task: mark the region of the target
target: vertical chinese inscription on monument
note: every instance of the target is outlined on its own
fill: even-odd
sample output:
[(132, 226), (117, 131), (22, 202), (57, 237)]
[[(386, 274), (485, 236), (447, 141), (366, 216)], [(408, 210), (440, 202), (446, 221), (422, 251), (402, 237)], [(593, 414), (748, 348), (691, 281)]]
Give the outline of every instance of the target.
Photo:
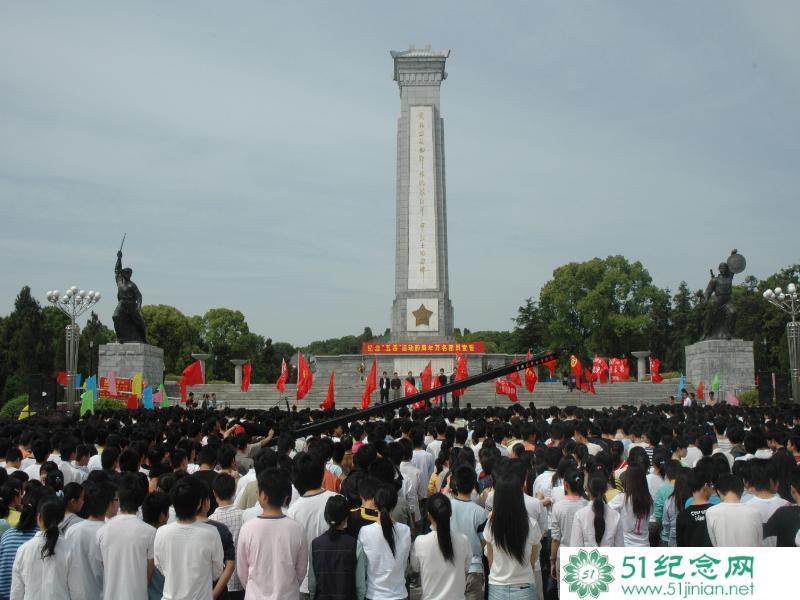
[(408, 267), (408, 289), (437, 289), (436, 205), (435, 198), (434, 147), (433, 128), (433, 106), (411, 106), (409, 122), (410, 139), (408, 235), (409, 262)]

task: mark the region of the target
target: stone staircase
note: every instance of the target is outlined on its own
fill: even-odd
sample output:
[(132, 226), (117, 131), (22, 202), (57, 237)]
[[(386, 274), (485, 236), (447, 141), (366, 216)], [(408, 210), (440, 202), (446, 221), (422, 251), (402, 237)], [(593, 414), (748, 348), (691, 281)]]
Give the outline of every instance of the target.
[[(600, 385), (596, 385), (596, 395), (575, 391), (571, 392), (560, 383), (537, 383), (534, 393), (529, 393), (522, 386), (518, 390), (519, 403), (526, 404), (533, 401), (537, 407), (559, 406), (606, 407), (659, 403), (667, 401), (670, 395), (677, 395), (677, 380), (667, 380), (659, 384), (631, 382)], [(215, 393), (219, 406), (235, 408), (268, 409), (274, 406), (286, 407), (285, 399), (301, 408), (318, 408), (323, 401), (327, 390), (327, 382), (315, 381), (314, 387), (303, 400), (295, 403), (296, 386), (292, 384), (287, 385), (285, 394), (279, 394), (274, 384), (252, 384), (248, 392), (241, 392), (235, 384), (211, 384), (194, 386), (190, 389), (198, 400), (206, 393)], [(469, 403), (474, 407), (507, 406), (510, 401), (504, 396), (496, 396), (494, 381), (471, 386), (460, 401), (462, 407)], [(338, 385), (336, 391), (336, 408), (344, 408), (360, 406), (363, 385)], [(166, 386), (169, 397), (179, 398), (179, 390), (176, 382), (167, 382)], [(373, 403), (378, 402), (378, 391), (372, 395)], [(687, 384), (688, 389), (694, 389)]]

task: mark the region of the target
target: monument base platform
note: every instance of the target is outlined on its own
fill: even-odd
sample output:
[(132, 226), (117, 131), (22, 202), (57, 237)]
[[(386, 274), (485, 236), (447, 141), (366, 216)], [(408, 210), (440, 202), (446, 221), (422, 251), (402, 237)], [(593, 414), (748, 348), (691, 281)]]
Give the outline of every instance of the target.
[(118, 378), (132, 378), (137, 373), (142, 372), (144, 385), (157, 386), (163, 382), (164, 370), (164, 354), (163, 349), (144, 343), (112, 343), (99, 345), (99, 360), (98, 373), (105, 377), (111, 371), (115, 371)]
[(710, 389), (714, 377), (719, 372), (721, 385), (718, 399), (723, 399), (727, 391), (736, 392), (751, 389), (755, 386), (755, 375), (753, 351), (753, 342), (741, 340), (705, 340), (685, 347), (686, 369), (686, 379), (696, 387), (703, 380), (706, 389)]

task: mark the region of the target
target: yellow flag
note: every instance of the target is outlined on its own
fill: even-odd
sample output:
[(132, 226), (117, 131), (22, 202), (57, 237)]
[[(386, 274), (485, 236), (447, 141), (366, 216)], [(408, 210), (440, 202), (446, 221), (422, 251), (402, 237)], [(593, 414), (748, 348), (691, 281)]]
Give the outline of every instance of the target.
[(29, 407), (29, 405), (26, 405), (22, 410), (19, 415), (18, 420), (22, 420), (29, 417), (30, 416), (36, 415), (36, 413), (34, 412), (30, 412)]
[(132, 382), (131, 393), (141, 398), (142, 392), (142, 383), (143, 377), (141, 372), (137, 372), (133, 378)]

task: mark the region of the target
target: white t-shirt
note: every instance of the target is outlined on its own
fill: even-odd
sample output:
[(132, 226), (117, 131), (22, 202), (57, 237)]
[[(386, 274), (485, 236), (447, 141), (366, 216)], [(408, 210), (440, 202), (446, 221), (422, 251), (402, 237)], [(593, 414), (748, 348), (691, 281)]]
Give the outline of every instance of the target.
[[(764, 499), (754, 496), (745, 504), (751, 507), (758, 511), (762, 520), (762, 524), (767, 522), (772, 515), (778, 508), (791, 504), (777, 494), (768, 499)], [(777, 546), (777, 536), (772, 536), (763, 539), (763, 545), (773, 547)]]
[(762, 547), (763, 533), (763, 526), (760, 513), (753, 507), (746, 504), (726, 502), (722, 502), (709, 508), (705, 512), (706, 525), (711, 543), (716, 547)]
[(103, 521), (84, 520), (70, 527), (64, 538), (71, 541), (74, 560), (69, 575), (69, 583), (70, 593), (77, 598), (101, 598), (103, 589), (103, 564), (97, 537), (97, 531), (104, 525)]
[(529, 530), (524, 550), (524, 559), (522, 563), (495, 544), (490, 521), (487, 521), (484, 531), (484, 539), (488, 544), (492, 544), (493, 558), (488, 580), (490, 584), (501, 585), (535, 584), (534, 573), (530, 561), (533, 547), (539, 545), (542, 537), (542, 533), (535, 519), (529, 519)]
[(33, 538), (22, 544), (18, 550), (13, 564), (10, 597), (15, 600), (24, 599), (70, 600), (70, 598), (79, 598), (69, 586), (68, 575), (74, 566), (75, 560), (69, 540), (59, 538), (56, 545), (54, 555), (43, 560), (41, 554), (45, 541), (42, 532), (37, 532)]
[(187, 598), (194, 600), (211, 600), (213, 581), (219, 578), (224, 568), (224, 557), (221, 539), (218, 531), (214, 526), (201, 522), (186, 524), (177, 522), (160, 527), (156, 532), (154, 546), (155, 566), (164, 576), (163, 600), (177, 600)]
[(119, 514), (101, 526), (97, 533), (103, 564), (104, 600), (140, 600), (147, 596), (147, 559), (153, 559), (153, 543), (156, 533), (156, 529), (140, 520), (136, 515)]
[(569, 547), (620, 547), (624, 546), (623, 532), (620, 526), (620, 516), (615, 510), (604, 504), (604, 515), (605, 529), (599, 545), (597, 543), (594, 525), (594, 511), (591, 503), (577, 511), (574, 516), (569, 543)]
[(640, 517), (635, 514), (633, 510), (632, 503), (626, 501), (626, 495), (622, 493), (615, 496), (608, 504), (612, 508), (618, 511), (620, 515), (625, 547), (649, 547), (649, 522), (653, 513), (653, 508), (652, 506), (649, 514), (644, 517)]
[(404, 600), (407, 596), (405, 584), (405, 572), (409, 557), (411, 546), (411, 538), (409, 526), (398, 523), (393, 524), (394, 531), (395, 551), (394, 556), (383, 535), (380, 522), (362, 527), (359, 532), (358, 541), (362, 546), (366, 560), (367, 584), (367, 590), (366, 597), (372, 600)]
[(453, 550), (453, 562), (446, 561), (438, 545), (438, 532), (433, 530), (430, 534), (418, 536), (414, 542), (411, 554), (411, 562), (413, 570), (420, 572), (420, 578), (422, 590), (422, 600), (463, 600), (466, 586), (466, 575), (470, 566), (472, 554), (469, 542), (463, 534), (456, 532), (451, 532), (451, 538)]
[[(299, 522), (303, 527), (306, 533), (307, 548), (311, 549), (313, 540), (328, 530), (329, 526), (326, 522), (324, 516), (325, 507), (329, 498), (338, 495), (326, 489), (312, 496), (301, 496), (292, 502), (286, 512), (287, 516)], [(308, 576), (306, 575), (300, 587), (300, 593), (308, 594)]]

